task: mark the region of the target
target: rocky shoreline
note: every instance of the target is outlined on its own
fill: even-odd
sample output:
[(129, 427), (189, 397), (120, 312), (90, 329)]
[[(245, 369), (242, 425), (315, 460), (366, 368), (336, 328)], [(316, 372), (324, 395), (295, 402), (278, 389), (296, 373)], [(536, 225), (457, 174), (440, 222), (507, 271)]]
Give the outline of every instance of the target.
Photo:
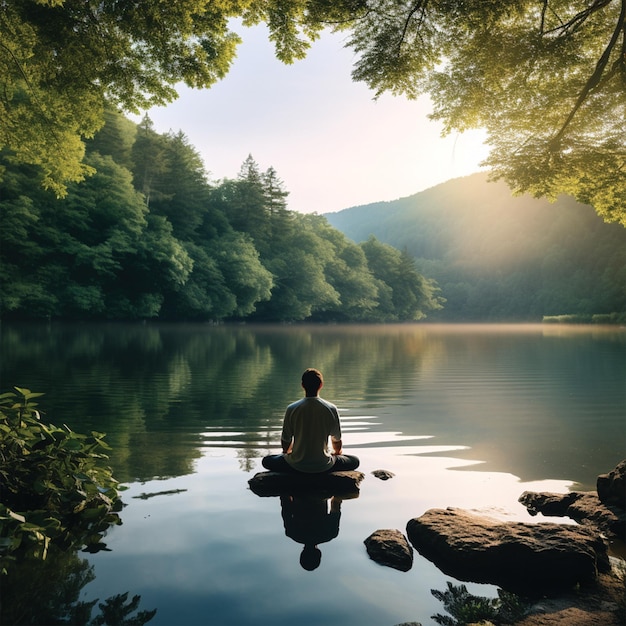
[(535, 524), (496, 521), (455, 509), (431, 510), (407, 523), (407, 535), (414, 548), (446, 573), (460, 580), (491, 583), (527, 599), (528, 607), (525, 615), (514, 622), (518, 626), (545, 626), (559, 624), (571, 626), (624, 626), (626, 622), (625, 559), (610, 556), (610, 545), (623, 547), (626, 537), (626, 459), (612, 471), (597, 478), (597, 492), (572, 492), (565, 494), (524, 492), (519, 499), (532, 515), (561, 516), (574, 520), (578, 525), (545, 523)]
[[(512, 621), (498, 621), (494, 623), (522, 626), (624, 626), (626, 622), (626, 598), (624, 548), (626, 537), (626, 459), (611, 471), (598, 477), (596, 492), (572, 492), (565, 494), (524, 492), (519, 499), (532, 515), (569, 517), (577, 524), (503, 522), (455, 508), (429, 510), (419, 517), (408, 521), (405, 534), (396, 529), (377, 529), (364, 541), (369, 557), (380, 564), (408, 572), (413, 562), (413, 549), (432, 562), (444, 573), (460, 581), (489, 583), (523, 598), (526, 605), (524, 615)], [(338, 490), (357, 493), (364, 476), (361, 472), (340, 472), (303, 480), (296, 477), (263, 472), (249, 480), (251, 490), (260, 495), (275, 495), (285, 489), (324, 489), (329, 493)], [(394, 475), (377, 469), (373, 475), (388, 480)], [(621, 557), (611, 556), (611, 547), (621, 546)]]

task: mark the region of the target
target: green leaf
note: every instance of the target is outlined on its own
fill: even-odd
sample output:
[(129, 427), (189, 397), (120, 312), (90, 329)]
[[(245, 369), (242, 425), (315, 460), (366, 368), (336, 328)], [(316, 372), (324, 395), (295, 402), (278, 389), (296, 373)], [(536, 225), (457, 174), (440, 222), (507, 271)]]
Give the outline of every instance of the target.
[(83, 510), (81, 516), (82, 518), (88, 521), (93, 521), (97, 520), (101, 518), (107, 514), (107, 506), (97, 506), (99, 507), (90, 508)]
[[(66, 425), (62, 430), (51, 424), (43, 424), (35, 419), (35, 412), (28, 414), (33, 404), (15, 403), (4, 411), (9, 415), (0, 425), (0, 444), (3, 456), (0, 478), (4, 487), (0, 509), (0, 535), (8, 539), (1, 544), (9, 555), (17, 551), (26, 552), (38, 558), (45, 558), (51, 541), (64, 549), (83, 544), (87, 535), (105, 531), (110, 525), (121, 523), (113, 511), (122, 507), (109, 470), (99, 466), (97, 456), (91, 452), (85, 435), (72, 432)], [(17, 388), (25, 395), (36, 396), (29, 389)], [(14, 418), (17, 426), (14, 430), (9, 427)], [(0, 568), (7, 569), (5, 556)], [(109, 497), (100, 494), (101, 489), (106, 491)], [(17, 505), (21, 513), (12, 511)], [(11, 396), (3, 394), (5, 401)]]
[(80, 442), (73, 438), (68, 438), (62, 445), (63, 448), (67, 450), (74, 451), (78, 451), (82, 449), (82, 446)]
[(21, 525), (21, 530), (29, 532), (39, 533), (43, 531), (45, 529), (40, 526), (40, 525), (28, 522), (26, 522)]

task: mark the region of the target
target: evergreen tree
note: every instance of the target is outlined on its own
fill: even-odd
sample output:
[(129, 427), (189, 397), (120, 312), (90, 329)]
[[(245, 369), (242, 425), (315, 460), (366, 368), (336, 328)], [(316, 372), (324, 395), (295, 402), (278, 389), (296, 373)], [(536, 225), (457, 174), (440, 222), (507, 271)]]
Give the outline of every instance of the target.
[(284, 182), (279, 178), (275, 169), (271, 166), (262, 174), (263, 192), (265, 204), (265, 216), (267, 224), (264, 232), (266, 241), (258, 241), (258, 249), (264, 256), (272, 249), (280, 246), (287, 241), (292, 232), (293, 226), (292, 214), (287, 207), (287, 198), (289, 193), (285, 188)]
[(166, 138), (155, 132), (153, 123), (146, 113), (138, 127), (136, 139), (133, 145), (132, 153), (133, 167), (133, 179), (135, 188), (144, 195), (146, 204), (150, 207), (152, 200), (167, 199), (167, 195), (163, 190), (161, 180), (168, 168)]
[(163, 144), (164, 166), (159, 176), (159, 187), (162, 193), (155, 196), (149, 206), (152, 213), (166, 217), (172, 225), (174, 236), (183, 241), (193, 240), (197, 230), (203, 222), (210, 200), (210, 190), (201, 156), (183, 133), (171, 134), (161, 137)]
[(87, 153), (97, 152), (103, 156), (109, 156), (120, 166), (132, 171), (133, 167), (133, 160), (132, 153), (137, 133), (137, 125), (122, 115), (122, 113), (111, 104), (106, 102), (103, 116), (104, 124), (94, 137), (86, 142)]
[(228, 206), (228, 217), (234, 229), (248, 234), (255, 240), (264, 238), (266, 225), (265, 206), (265, 196), (262, 176), (258, 165), (251, 155), (247, 156), (241, 167), (235, 184), (228, 189), (231, 193), (230, 197), (227, 202)]

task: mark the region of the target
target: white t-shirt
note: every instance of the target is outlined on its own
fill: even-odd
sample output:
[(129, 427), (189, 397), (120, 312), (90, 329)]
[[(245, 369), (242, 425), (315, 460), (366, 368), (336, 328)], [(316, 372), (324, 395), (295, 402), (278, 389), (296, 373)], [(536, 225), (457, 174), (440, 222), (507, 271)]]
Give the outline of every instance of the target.
[(331, 436), (333, 440), (337, 441), (341, 439), (341, 430), (337, 406), (319, 397), (305, 397), (300, 400), (289, 405), (286, 410), (281, 437), (284, 442), (291, 441), (293, 436), (293, 448), (291, 453), (285, 455), (285, 459), (293, 468), (303, 472), (313, 473), (326, 471), (334, 465), (335, 460), (328, 448), (328, 437)]

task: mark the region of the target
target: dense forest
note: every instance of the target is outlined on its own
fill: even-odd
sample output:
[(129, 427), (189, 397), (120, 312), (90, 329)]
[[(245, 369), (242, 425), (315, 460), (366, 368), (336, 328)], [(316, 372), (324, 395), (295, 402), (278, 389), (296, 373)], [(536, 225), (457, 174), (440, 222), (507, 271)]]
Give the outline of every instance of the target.
[(428, 318), (434, 321), (541, 321), (543, 317), (565, 316), (569, 319), (580, 320), (614, 321), (626, 319), (626, 229), (617, 224), (608, 224), (598, 217), (591, 207), (577, 202), (571, 197), (561, 196), (554, 203), (528, 196), (513, 196), (505, 183), (487, 183), (487, 175), (479, 174), (453, 180), (406, 198), (356, 207), (326, 215), (329, 222), (355, 241), (366, 241), (372, 234), (380, 241), (401, 249), (416, 259), (420, 271), (436, 280), (446, 301), (445, 307)]
[(69, 184), (67, 195), (61, 200), (41, 186), (41, 169), (12, 160), (10, 152), (0, 152), (0, 221), (0, 313), (4, 319), (113, 319), (302, 321), (404, 321), (421, 319), (442, 305), (436, 284), (418, 273), (413, 257), (373, 238), (357, 246), (319, 215), (301, 215), (288, 209), (286, 187), (272, 167), (263, 172), (251, 155), (245, 160), (237, 177), (210, 183), (200, 155), (182, 133), (157, 134), (148, 117), (136, 125), (109, 106), (104, 128), (87, 142), (85, 160), (92, 173), (83, 182)]

